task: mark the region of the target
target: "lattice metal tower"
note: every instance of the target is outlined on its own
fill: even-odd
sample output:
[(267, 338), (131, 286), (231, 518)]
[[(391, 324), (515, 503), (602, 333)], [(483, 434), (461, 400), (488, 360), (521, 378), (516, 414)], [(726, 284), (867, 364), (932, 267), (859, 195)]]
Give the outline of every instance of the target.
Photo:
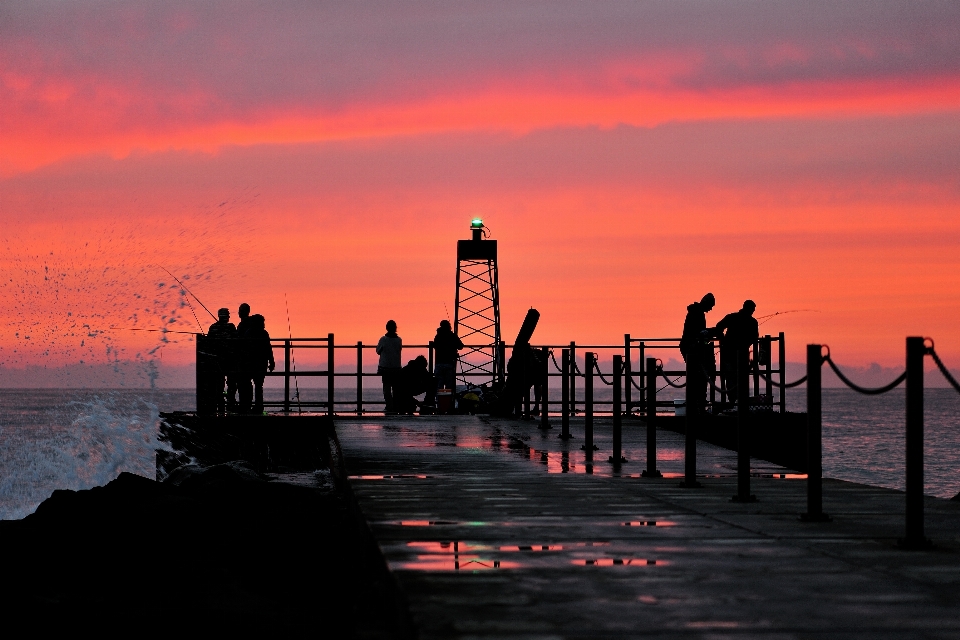
[(483, 239), (488, 234), (481, 219), (474, 219), (471, 223), (472, 240), (458, 240), (457, 251), (458, 263), (454, 331), (467, 347), (461, 352), (458, 380), (469, 387), (504, 379), (503, 350), (501, 340), (497, 261), (497, 241)]

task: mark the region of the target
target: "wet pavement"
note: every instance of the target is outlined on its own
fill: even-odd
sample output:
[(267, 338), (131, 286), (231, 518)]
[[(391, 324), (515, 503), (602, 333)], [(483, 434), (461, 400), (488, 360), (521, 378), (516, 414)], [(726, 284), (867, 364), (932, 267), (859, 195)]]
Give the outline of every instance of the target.
[(559, 429), (539, 430), (536, 423), (456, 415), (456, 417), (338, 418), (337, 430), (357, 500), (404, 591), (422, 638), (620, 638), (645, 636), (707, 638), (960, 638), (960, 503), (932, 498), (927, 502), (927, 534), (938, 544), (934, 551), (909, 552), (896, 549), (896, 539), (903, 534), (903, 493), (838, 481), (824, 481), (824, 510), (834, 518), (830, 523), (800, 523), (796, 516), (806, 509), (805, 476), (761, 461), (752, 461), (752, 490), (759, 502), (747, 504), (729, 502), (736, 489), (736, 454), (701, 442), (698, 447), (699, 490), (678, 487), (683, 467), (683, 437), (667, 431), (658, 432), (660, 480), (639, 477), (645, 466), (645, 429), (639, 421), (625, 421), (623, 466), (616, 470), (610, 462), (610, 420), (597, 419), (592, 462), (582, 449), (582, 421), (573, 423), (574, 440), (559, 440)]

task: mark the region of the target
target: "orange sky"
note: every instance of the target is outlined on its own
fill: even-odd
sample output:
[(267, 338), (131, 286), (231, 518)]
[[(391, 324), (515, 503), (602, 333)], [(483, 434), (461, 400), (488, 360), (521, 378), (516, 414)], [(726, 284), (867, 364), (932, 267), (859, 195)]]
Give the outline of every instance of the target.
[(358, 7), (303, 7), (294, 3), (126, 3), (13, 2), (0, 7), (0, 206), (4, 231), (0, 278), (0, 367), (156, 359), (182, 364), (192, 358), (189, 342), (163, 343), (156, 334), (109, 330), (113, 327), (196, 329), (193, 314), (161, 266), (173, 270), (211, 308), (249, 301), (275, 335), (286, 333), (285, 294), (295, 335), (336, 333), (341, 341), (376, 341), (387, 318), (395, 318), (406, 342), (426, 341), (454, 300), (455, 240), (467, 237), (469, 218), (481, 215), (499, 241), (504, 335), (511, 340), (528, 306), (542, 311), (538, 341), (621, 341), (623, 333), (660, 336), (678, 334), (686, 305), (711, 289), (719, 299), (714, 321), (749, 297), (758, 301), (758, 315), (793, 309), (812, 309), (774, 319), (762, 328), (786, 332), (790, 360), (801, 360), (805, 342), (828, 342), (840, 363), (900, 365), (905, 335), (933, 335), (943, 358), (960, 364), (960, 215), (960, 9), (953, 3), (627, 3), (472, 4), (388, 3)]

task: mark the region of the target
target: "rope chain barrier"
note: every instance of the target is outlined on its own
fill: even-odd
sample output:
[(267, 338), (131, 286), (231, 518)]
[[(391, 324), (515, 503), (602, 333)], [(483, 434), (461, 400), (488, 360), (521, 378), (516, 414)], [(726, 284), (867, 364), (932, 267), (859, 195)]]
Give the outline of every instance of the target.
[[(662, 364), (657, 364), (657, 370), (670, 387), (677, 388), (677, 389), (686, 387), (686, 382), (680, 385), (675, 384), (675, 381), (670, 381), (664, 372)], [(679, 380), (679, 377), (676, 379)]]
[(771, 385), (780, 389), (786, 389), (796, 387), (806, 382), (809, 376), (805, 375), (797, 380), (793, 382), (789, 383), (785, 383), (774, 381), (771, 376), (770, 381)]
[(561, 367), (560, 366), (557, 362), (554, 355), (553, 349), (549, 350), (549, 355), (557, 371), (558, 372), (562, 373), (563, 372)]
[(932, 339), (929, 339), (932, 345), (928, 348), (928, 352), (931, 356), (942, 374), (951, 386), (960, 394), (960, 385), (942, 362), (934, 349)]
[(869, 388), (861, 387), (852, 382), (844, 375), (833, 361), (829, 354), (824, 357), (824, 361), (828, 363), (830, 367), (842, 382), (855, 391), (865, 395), (879, 395), (888, 392), (901, 384), (906, 378), (906, 370), (892, 382), (890, 384), (877, 388)]

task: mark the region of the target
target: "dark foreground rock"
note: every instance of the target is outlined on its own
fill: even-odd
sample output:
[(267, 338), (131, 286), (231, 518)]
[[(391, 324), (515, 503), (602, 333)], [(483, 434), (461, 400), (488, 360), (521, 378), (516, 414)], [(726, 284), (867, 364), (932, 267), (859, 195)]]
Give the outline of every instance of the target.
[(240, 462), (208, 468), (184, 468), (163, 483), (126, 473), (104, 487), (83, 491), (56, 491), (35, 513), (20, 521), (0, 522), (0, 541), (5, 552), (0, 609), (7, 624), (39, 632), (49, 628), (97, 630), (108, 635), (172, 635), (204, 633), (309, 633), (311, 637), (399, 638), (411, 635), (396, 588), (376, 545), (354, 507), (347, 488), (299, 486), (269, 479)]

